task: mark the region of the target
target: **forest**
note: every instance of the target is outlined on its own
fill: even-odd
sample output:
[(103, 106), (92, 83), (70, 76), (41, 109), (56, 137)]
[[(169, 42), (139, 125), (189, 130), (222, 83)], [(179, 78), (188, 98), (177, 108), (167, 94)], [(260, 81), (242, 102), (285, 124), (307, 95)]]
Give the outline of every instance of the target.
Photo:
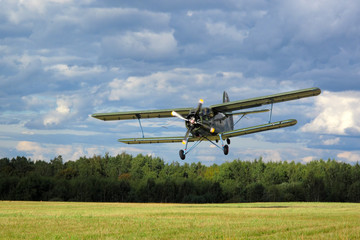
[(0, 159), (0, 200), (60, 201), (105, 202), (150, 202), (173, 203), (207, 203), (256, 202), (267, 201), (278, 202), (285, 201), (360, 202), (360, 163), (352, 164), (338, 162), (333, 159), (312, 161), (306, 164), (291, 162), (264, 162), (261, 158), (250, 161), (235, 160), (218, 165), (207, 166), (200, 163), (182, 163), (176, 162), (166, 163), (162, 158), (141, 155), (133, 156), (126, 153), (122, 153), (111, 157), (108, 153), (104, 156), (82, 157), (75, 161), (64, 161), (61, 155), (49, 161), (33, 161), (25, 157), (7, 158)]

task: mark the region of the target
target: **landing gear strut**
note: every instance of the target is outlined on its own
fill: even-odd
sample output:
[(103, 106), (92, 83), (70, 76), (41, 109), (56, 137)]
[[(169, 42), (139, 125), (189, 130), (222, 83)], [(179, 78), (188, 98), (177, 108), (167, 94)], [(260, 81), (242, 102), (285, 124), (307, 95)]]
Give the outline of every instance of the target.
[(201, 137), (200, 140), (196, 141), (196, 142), (191, 148), (187, 150), (188, 143), (188, 139), (186, 139), (185, 144), (185, 149), (183, 149), (179, 150), (179, 155), (181, 160), (185, 160), (186, 156), (186, 154), (190, 152), (192, 150), (201, 142), (205, 139), (223, 151), (224, 155), (228, 155), (229, 151), (229, 147), (228, 144), (230, 144), (230, 140), (228, 137), (226, 140), (227, 145), (226, 143), (225, 145), (225, 140), (223, 140), (221, 134), (219, 134), (219, 138), (221, 138), (216, 140), (217, 143), (219, 139), (221, 141), (221, 145), (220, 146), (205, 136)]

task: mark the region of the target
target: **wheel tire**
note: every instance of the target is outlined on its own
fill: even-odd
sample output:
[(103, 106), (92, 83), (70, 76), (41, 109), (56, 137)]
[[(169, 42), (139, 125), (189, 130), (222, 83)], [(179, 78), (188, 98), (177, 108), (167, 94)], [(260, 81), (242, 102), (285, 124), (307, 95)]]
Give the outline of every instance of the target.
[(185, 155), (184, 150), (181, 149), (179, 152), (179, 155), (182, 161), (183, 160), (185, 159)]
[(226, 141), (229, 146), (231, 142), (229, 138), (227, 139), (226, 140)]
[(227, 155), (228, 155), (229, 151), (229, 146), (227, 145), (226, 144), (223, 148), (224, 154)]

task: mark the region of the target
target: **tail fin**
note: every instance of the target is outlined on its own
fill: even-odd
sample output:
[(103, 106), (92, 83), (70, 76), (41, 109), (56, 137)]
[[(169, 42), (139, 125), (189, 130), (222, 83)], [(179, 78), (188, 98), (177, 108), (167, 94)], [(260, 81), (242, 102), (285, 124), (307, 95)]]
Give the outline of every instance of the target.
[(228, 102), (230, 102), (228, 95), (225, 90), (223, 93), (223, 103)]
[[(228, 117), (226, 125), (227, 125), (227, 128), (229, 128), (229, 131), (234, 129), (234, 124), (233, 117), (232, 115)], [(227, 95), (226, 91), (224, 91), (223, 96), (223, 103), (230, 102), (230, 100), (228, 94)]]

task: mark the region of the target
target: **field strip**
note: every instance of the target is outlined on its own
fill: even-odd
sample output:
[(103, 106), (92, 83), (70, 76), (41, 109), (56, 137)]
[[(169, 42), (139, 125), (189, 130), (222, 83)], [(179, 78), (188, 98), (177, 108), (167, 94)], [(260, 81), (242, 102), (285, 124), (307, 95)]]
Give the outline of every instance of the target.
[(348, 203), (249, 203), (227, 204), (169, 204), (147, 203), (90, 203), (68, 202), (20, 202), (0, 201), (0, 239), (332, 239), (360, 239), (360, 204)]

